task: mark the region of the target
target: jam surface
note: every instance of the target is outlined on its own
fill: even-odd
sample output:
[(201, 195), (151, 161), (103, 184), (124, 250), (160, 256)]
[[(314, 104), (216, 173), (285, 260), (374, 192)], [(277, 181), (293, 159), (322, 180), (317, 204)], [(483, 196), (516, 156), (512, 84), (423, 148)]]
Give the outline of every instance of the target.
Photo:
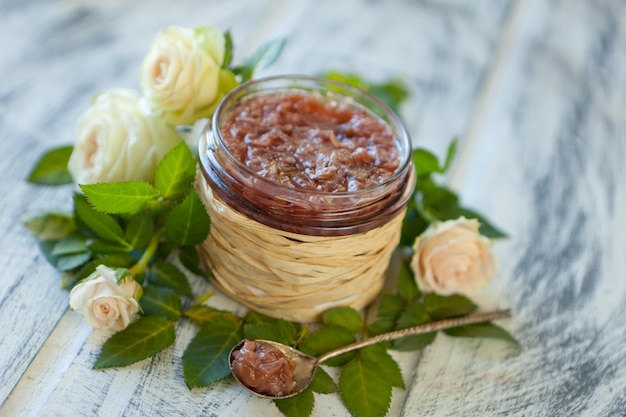
[(379, 119), (353, 104), (325, 100), (313, 94), (289, 92), (277, 94), (267, 94), (249, 98), (238, 105), (227, 117), (220, 130), (227, 149), (242, 163), (259, 175), (277, 183), (300, 189), (327, 192), (350, 192), (368, 188), (379, 184), (392, 175), (400, 164), (400, 152), (395, 143), (391, 129)]
[(295, 366), (282, 352), (269, 344), (257, 341), (245, 340), (240, 349), (233, 352), (231, 366), (233, 372), (242, 383), (256, 393), (278, 397), (288, 395), (293, 391), (296, 386), (294, 375)]

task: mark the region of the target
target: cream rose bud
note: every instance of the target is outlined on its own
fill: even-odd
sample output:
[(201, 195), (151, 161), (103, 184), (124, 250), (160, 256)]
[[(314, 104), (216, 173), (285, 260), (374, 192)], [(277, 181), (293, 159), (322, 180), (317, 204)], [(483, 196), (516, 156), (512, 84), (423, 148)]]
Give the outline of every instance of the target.
[(476, 219), (469, 220), (461, 216), (461, 218), (433, 224), (421, 235), (417, 238), (413, 246), (414, 252), (411, 263), (418, 285), (422, 290), (445, 295), (456, 293), (467, 295), (483, 287), (495, 274), (497, 269), (495, 259), (491, 251), (491, 244), (489, 240), (478, 232), (479, 223)]
[(83, 315), (86, 322), (96, 329), (107, 329), (118, 331), (125, 329), (136, 316), (139, 311), (138, 299), (141, 295), (142, 290), (137, 282), (127, 275), (118, 282), (119, 270), (112, 269), (104, 265), (99, 265), (94, 273), (76, 285), (70, 292), (69, 301), (70, 307)]
[(135, 180), (144, 180), (149, 181), (153, 179), (156, 167), (161, 158), (182, 139), (176, 130), (150, 112), (136, 91), (121, 89), (113, 89), (97, 96), (92, 105), (81, 117), (78, 122), (76, 142), (68, 163), (68, 169), (75, 181), (80, 184)]
[(161, 113), (171, 124), (191, 124), (199, 118), (210, 116), (222, 94), (220, 88), (220, 80), (228, 71), (221, 70), (225, 52), (225, 39), (223, 33), (213, 26), (202, 26), (195, 29), (173, 26), (160, 31), (155, 38), (140, 70), (140, 82), (143, 93), (153, 110)]

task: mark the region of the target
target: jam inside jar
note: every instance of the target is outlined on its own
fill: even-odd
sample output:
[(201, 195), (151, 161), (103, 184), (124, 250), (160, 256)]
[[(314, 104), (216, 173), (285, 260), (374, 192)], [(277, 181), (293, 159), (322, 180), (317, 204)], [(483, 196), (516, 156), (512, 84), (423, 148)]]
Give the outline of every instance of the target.
[(201, 138), (199, 151), (202, 172), (213, 192), (231, 208), (263, 224), (289, 232), (317, 236), (341, 236), (366, 232), (382, 225), (402, 212), (413, 190), (414, 178), (411, 166), (411, 144), (408, 134), (397, 116), (385, 105), (370, 95), (345, 84), (321, 78), (301, 76), (280, 76), (256, 80), (239, 86), (226, 96), (216, 110), (210, 127)]

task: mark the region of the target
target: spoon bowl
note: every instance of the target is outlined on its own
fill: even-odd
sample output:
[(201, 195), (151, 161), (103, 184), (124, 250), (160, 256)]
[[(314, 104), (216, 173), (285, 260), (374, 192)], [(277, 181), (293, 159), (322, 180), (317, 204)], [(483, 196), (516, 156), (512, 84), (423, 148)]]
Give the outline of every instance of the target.
[[(437, 331), (465, 325), (481, 323), (504, 318), (512, 316), (510, 310), (499, 310), (490, 312), (471, 314), (467, 316), (442, 320), (379, 335), (330, 351), (317, 357), (313, 357), (285, 344), (268, 340), (250, 340), (244, 339), (232, 348), (229, 357), (229, 365), (234, 378), (247, 390), (256, 395), (263, 398), (282, 399), (295, 396), (308, 387), (314, 378), (318, 365), (324, 361), (350, 351), (386, 341), (395, 340), (409, 336)], [(256, 346), (263, 346), (267, 348), (276, 350), (293, 365), (293, 374), (288, 377), (294, 385), (290, 392), (281, 392), (275, 395), (260, 392), (254, 387), (247, 385), (242, 376), (237, 371), (235, 366), (237, 354), (247, 342), (254, 342)], [(261, 368), (265, 365), (259, 365), (259, 369), (250, 369), (250, 372), (263, 372)]]

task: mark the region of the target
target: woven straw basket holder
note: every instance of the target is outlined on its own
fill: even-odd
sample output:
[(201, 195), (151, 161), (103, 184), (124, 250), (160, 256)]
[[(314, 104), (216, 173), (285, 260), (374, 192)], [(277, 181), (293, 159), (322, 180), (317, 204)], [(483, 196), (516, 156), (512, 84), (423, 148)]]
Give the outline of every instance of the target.
[(371, 302), (383, 287), (387, 268), (392, 253), (399, 241), (404, 210), (387, 223), (364, 233), (342, 236), (311, 236), (282, 231), (265, 225), (243, 215), (226, 204), (213, 193), (204, 176), (200, 174), (195, 184), (211, 218), (211, 230), (208, 238), (200, 245), (201, 258), (211, 270), (213, 284), (224, 293), (251, 309), (264, 314), (298, 322), (310, 322), (318, 320), (325, 310), (340, 305), (361, 309)]

